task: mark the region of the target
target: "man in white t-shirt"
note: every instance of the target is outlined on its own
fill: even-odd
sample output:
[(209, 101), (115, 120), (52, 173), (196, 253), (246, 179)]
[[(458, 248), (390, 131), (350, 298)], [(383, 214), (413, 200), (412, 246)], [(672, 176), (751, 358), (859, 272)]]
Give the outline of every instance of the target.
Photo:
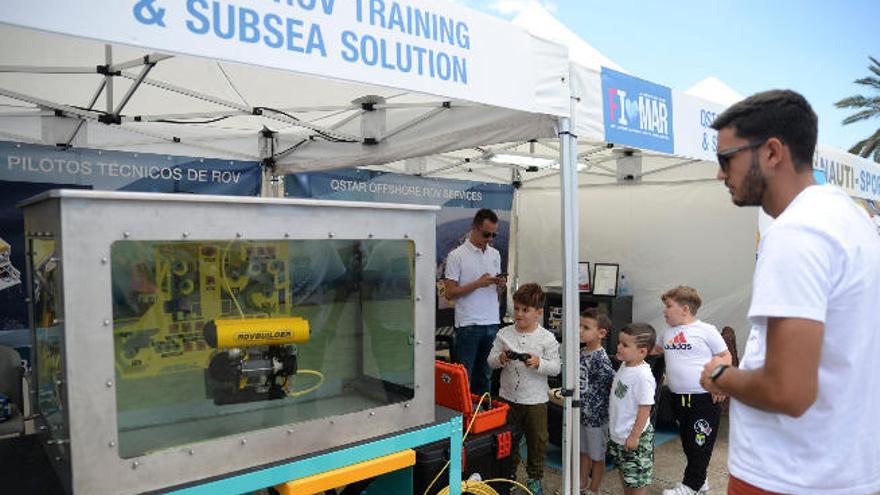
[(475, 215), (467, 240), (447, 256), (445, 272), (446, 297), (455, 300), (455, 321), (454, 358), (466, 367), (472, 393), (480, 395), (491, 390), (491, 371), (487, 360), (500, 324), (499, 290), (506, 285), (506, 274), (502, 274), (500, 252), (489, 244), (497, 235), (498, 216), (490, 209), (480, 209)]
[(872, 494), (880, 490), (880, 374), (873, 365), (880, 354), (880, 329), (876, 320), (880, 303), (880, 237), (867, 215), (839, 187), (815, 185), (811, 168), (817, 133), (817, 117), (806, 100), (798, 93), (778, 90), (755, 94), (727, 109), (711, 126), (718, 130), (719, 179), (724, 181), (736, 206), (758, 206), (775, 219), (764, 233), (759, 245), (749, 317), (753, 325), (739, 368), (729, 367), (716, 357), (705, 366), (700, 383), (711, 392), (728, 392), (733, 399), (730, 407), (729, 494), (778, 493), (837, 495)]
[(702, 302), (697, 290), (687, 286), (679, 286), (666, 291), (661, 297), (664, 307), (663, 314), (668, 327), (658, 334), (654, 352), (665, 354), (667, 384), (671, 392), (671, 402), (674, 416), (678, 424), (681, 442), (687, 461), (682, 480), (677, 486), (663, 491), (663, 495), (691, 495), (708, 492), (707, 473), (717, 435), (721, 414), (721, 402), (723, 395), (711, 395), (699, 384), (704, 365), (715, 357), (726, 359), (726, 364), (730, 363), (730, 353), (720, 333), (715, 326), (695, 319)]

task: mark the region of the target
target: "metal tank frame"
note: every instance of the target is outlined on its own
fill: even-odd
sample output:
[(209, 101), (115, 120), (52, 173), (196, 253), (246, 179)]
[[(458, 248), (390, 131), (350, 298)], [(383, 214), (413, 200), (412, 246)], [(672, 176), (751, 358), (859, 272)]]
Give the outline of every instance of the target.
[[(49, 457), (65, 486), (74, 493), (103, 494), (141, 493), (248, 470), (406, 430), (434, 422), (434, 347), (435, 207), (349, 202), (171, 194), (53, 190), (22, 202), (27, 238), (57, 241), (60, 286), (56, 324), (62, 326), (62, 369), (61, 386), (65, 431), (48, 434), (45, 424), (38, 422)], [(414, 295), (414, 363), (415, 387), (413, 400), (356, 412), (248, 432), (163, 450), (126, 460), (118, 455), (113, 333), (110, 250), (113, 242), (123, 240), (283, 240), (326, 239), (409, 239), (415, 243)], [(29, 267), (28, 282), (31, 295), (33, 289)]]

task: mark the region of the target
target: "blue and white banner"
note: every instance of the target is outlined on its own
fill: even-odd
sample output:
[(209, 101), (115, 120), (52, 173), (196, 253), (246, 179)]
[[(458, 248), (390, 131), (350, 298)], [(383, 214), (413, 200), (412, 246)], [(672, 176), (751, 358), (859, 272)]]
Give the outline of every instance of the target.
[(601, 75), (605, 137), (606, 141), (621, 145), (668, 153), (672, 153), (674, 145), (673, 114), (673, 102), (670, 88), (662, 86), (603, 67)]
[(0, 331), (27, 328), (25, 245), (23, 216), (16, 203), (50, 189), (62, 188), (191, 193), (254, 196), (260, 192), (261, 170), (259, 163), (249, 162), (74, 148), (66, 150), (57, 147), (7, 142), (0, 142)]
[[(544, 111), (536, 106), (536, 64), (544, 63), (533, 53), (532, 38), (522, 28), (451, 2), (422, 0), (59, 0), (3, 0), (2, 23), (170, 52), (244, 63), (403, 89), (529, 111)], [(560, 99), (567, 101), (566, 85), (559, 83)], [(560, 60), (566, 55), (560, 46)]]
[(680, 91), (673, 90), (673, 97), (675, 112), (673, 119), (674, 145), (674, 154), (681, 156), (715, 162), (717, 147), (717, 132), (710, 127), (715, 118), (725, 109), (724, 105), (707, 101)]
[(209, 194), (253, 196), (259, 194), (261, 177), (260, 165), (256, 162), (198, 158), (179, 156), (111, 151), (82, 148), (65, 149), (53, 146), (37, 145), (0, 141), (0, 181), (24, 182), (71, 185), (80, 185), (95, 189), (152, 192), (179, 192)]
[[(326, 172), (302, 173), (285, 177), (285, 194), (289, 197), (430, 205), (442, 207), (437, 215), (436, 236), (436, 275), (439, 281), (444, 275), (446, 259), (450, 251), (461, 245), (470, 233), (473, 217), (480, 208), (491, 208), (499, 217), (497, 236), (491, 243), (500, 252), (502, 267), (507, 267), (510, 241), (510, 225), (514, 188), (510, 185), (421, 177), (357, 169), (344, 169)], [(452, 303), (442, 297), (438, 297), (438, 310), (448, 310)], [(452, 324), (446, 321), (451, 313), (441, 313), (438, 317), (438, 325)]]
[(880, 201), (880, 165), (873, 161), (822, 145), (818, 145), (814, 155), (813, 166), (814, 171), (821, 171), (824, 176), (826, 183), (835, 185), (844, 189), (853, 197), (873, 201)]
[(287, 196), (334, 200), (344, 200), (414, 204), (473, 209), (486, 208), (503, 211), (511, 211), (513, 196), (513, 189), (512, 185), (474, 182), (469, 181), (429, 178), (358, 169), (342, 169), (328, 172), (301, 173), (285, 177), (285, 191)]

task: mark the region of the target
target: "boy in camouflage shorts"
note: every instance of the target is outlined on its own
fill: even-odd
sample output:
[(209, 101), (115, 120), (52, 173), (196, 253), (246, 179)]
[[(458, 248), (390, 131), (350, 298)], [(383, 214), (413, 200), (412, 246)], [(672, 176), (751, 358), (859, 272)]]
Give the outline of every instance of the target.
[(613, 380), (609, 408), (609, 426), (610, 440), (608, 446), (608, 451), (622, 477), (625, 495), (644, 495), (652, 479), (654, 430), (649, 421), (651, 407), (654, 403), (654, 396), (656, 385), (649, 366), (644, 360), (649, 351), (655, 343), (656, 333), (650, 325), (643, 323), (633, 323), (622, 329), (618, 336), (617, 357), (622, 363)]
[(649, 424), (648, 427), (639, 438), (638, 447), (633, 451), (626, 451), (622, 445), (613, 442), (609, 443), (608, 453), (619, 465), (619, 469), (624, 481), (625, 489), (629, 487), (645, 487), (651, 483), (652, 479), (654, 435), (654, 428)]

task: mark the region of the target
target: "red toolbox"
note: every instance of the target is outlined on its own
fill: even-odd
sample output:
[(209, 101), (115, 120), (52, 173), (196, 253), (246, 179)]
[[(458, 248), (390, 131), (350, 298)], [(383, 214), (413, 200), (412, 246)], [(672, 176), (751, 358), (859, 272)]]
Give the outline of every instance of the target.
[[(465, 367), (459, 364), (435, 361), (435, 402), (439, 405), (464, 413), (463, 428), (466, 432), (480, 397), (470, 393), (468, 379)], [(490, 405), (486, 399), (480, 407), (470, 431), (471, 434), (481, 433), (501, 426), (505, 424), (509, 406), (502, 402), (492, 400)]]

